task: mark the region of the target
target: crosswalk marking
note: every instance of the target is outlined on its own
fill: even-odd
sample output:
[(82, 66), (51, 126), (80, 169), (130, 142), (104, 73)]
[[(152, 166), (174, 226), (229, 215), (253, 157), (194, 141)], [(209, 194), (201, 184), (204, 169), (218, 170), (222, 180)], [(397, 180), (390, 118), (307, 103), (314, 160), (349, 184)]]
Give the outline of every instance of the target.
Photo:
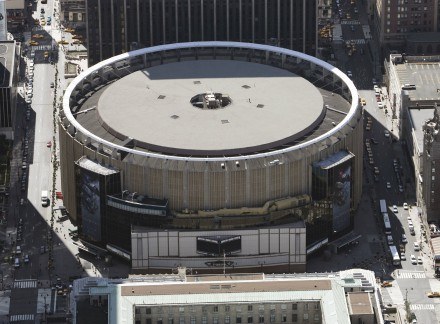
[(342, 20), (341, 23), (342, 26), (344, 24), (349, 25), (359, 25), (361, 24), (359, 20)]
[(401, 271), (397, 274), (397, 278), (400, 279), (421, 279), (426, 278), (426, 274), (423, 272), (404, 272)]
[(18, 315), (10, 315), (10, 322), (14, 322), (25, 321), (33, 321), (34, 319), (34, 314), (22, 314)]
[(366, 44), (366, 40), (364, 39), (353, 39), (345, 41), (348, 43), (349, 42), (353, 42), (354, 44), (363, 45), (361, 44)]
[(411, 304), (410, 307), (411, 310), (434, 310), (434, 304)]
[(49, 51), (56, 50), (56, 47), (51, 45), (37, 45), (35, 46), (31, 46), (33, 51), (34, 50)]
[(36, 288), (37, 286), (37, 280), (32, 280), (33, 279), (29, 280), (15, 280), (14, 283), (13, 288)]

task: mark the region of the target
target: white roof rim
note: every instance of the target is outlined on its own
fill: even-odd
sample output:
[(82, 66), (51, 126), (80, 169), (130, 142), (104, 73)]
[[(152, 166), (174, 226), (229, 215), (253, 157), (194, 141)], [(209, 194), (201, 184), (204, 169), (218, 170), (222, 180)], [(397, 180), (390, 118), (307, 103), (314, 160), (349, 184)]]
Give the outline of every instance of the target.
[[(321, 141), (337, 133), (344, 127), (345, 127), (354, 116), (358, 108), (358, 103), (359, 99), (357, 89), (351, 80), (347, 75), (337, 68), (315, 57), (299, 52), (284, 48), (261, 44), (237, 42), (215, 41), (209, 41), (205, 42), (192, 42), (168, 44), (145, 48), (121, 54), (102, 61), (84, 71), (72, 81), (66, 90), (63, 99), (63, 110), (66, 117), (73, 126), (84, 135), (111, 148), (146, 157), (174, 160), (199, 162), (214, 161), (222, 162), (271, 157), (304, 148)], [(350, 110), (341, 122), (334, 127), (329, 131), (313, 139), (290, 147), (268, 152), (252, 154), (223, 157), (192, 157), (176, 156), (151, 152), (147, 152), (128, 148), (113, 143), (103, 139), (84, 128), (74, 117), (70, 109), (69, 101), (73, 91), (80, 82), (100, 69), (124, 59), (131, 58), (145, 54), (150, 53), (196, 47), (222, 47), (243, 48), (268, 51), (295, 57), (308, 61), (320, 66), (338, 76), (346, 85), (351, 93), (352, 99)]]

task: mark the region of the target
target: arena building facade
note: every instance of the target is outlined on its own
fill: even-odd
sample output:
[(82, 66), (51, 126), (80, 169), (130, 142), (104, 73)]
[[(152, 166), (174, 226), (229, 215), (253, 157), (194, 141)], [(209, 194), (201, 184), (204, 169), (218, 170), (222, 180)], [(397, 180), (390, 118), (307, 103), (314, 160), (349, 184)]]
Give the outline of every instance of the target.
[(353, 229), (353, 213), (360, 200), (362, 184), (362, 111), (358, 103), (357, 90), (349, 78), (335, 67), (308, 55), (283, 48), (255, 44), (231, 42), (193, 42), (157, 46), (122, 54), (97, 64), (82, 73), (67, 88), (59, 116), (60, 134), (61, 178), (65, 206), (78, 226), (81, 237), (131, 260), (133, 268), (154, 272), (184, 265), (200, 271), (218, 271), (221, 267), (239, 271), (305, 271), (306, 254)]

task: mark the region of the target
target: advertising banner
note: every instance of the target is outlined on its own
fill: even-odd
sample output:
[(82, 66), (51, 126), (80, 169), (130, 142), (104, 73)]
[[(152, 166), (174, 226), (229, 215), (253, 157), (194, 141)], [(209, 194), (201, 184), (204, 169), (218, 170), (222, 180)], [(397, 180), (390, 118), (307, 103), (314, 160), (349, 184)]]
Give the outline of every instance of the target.
[(84, 236), (95, 241), (101, 241), (101, 212), (100, 208), (101, 202), (101, 198), (99, 176), (98, 174), (82, 169), (81, 172), (81, 180), (80, 205), (82, 217), (82, 232)]

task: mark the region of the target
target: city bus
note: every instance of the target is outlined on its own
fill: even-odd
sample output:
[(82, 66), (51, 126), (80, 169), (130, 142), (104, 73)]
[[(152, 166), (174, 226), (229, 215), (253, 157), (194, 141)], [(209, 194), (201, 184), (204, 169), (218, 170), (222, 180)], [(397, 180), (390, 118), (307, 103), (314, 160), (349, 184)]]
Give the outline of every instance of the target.
[(387, 213), (383, 213), (382, 215), (383, 215), (384, 228), (385, 234), (390, 235), (391, 235), (391, 225), (389, 217)]
[(395, 246), (389, 246), (391, 254), (393, 261), (393, 265), (395, 265), (397, 266), (401, 264), (401, 262), (399, 254)]
[(381, 201), (380, 199), (380, 211), (383, 215), (383, 213), (387, 213), (387, 207), (386, 202), (383, 198)]

